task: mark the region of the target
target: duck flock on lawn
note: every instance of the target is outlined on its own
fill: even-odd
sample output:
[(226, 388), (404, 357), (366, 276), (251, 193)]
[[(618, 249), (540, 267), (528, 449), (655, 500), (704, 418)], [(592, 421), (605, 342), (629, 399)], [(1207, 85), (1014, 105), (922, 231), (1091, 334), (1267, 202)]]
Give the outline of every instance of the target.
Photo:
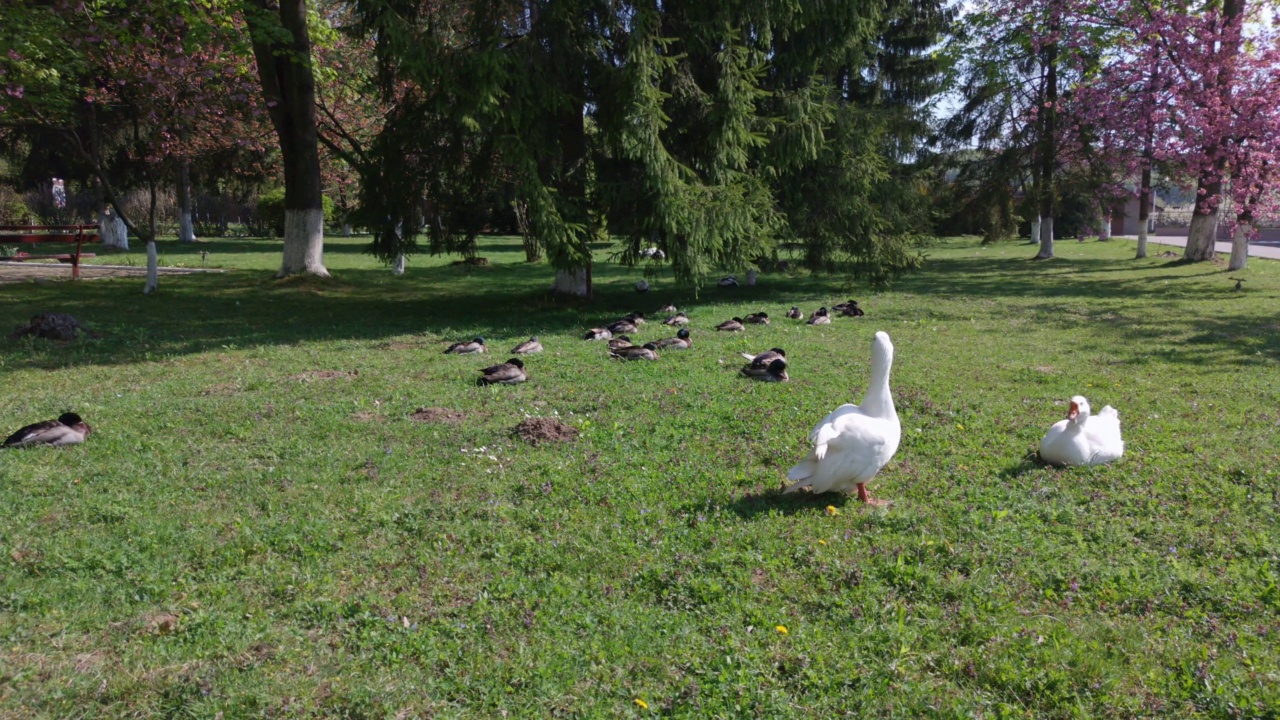
[[(870, 498), (866, 486), (895, 455), (901, 438), (901, 428), (889, 384), (895, 348), (886, 332), (876, 332), (873, 340), (869, 386), (861, 405), (843, 404), (822, 418), (808, 436), (813, 446), (804, 459), (789, 470), (785, 494), (806, 488), (815, 493), (834, 492), (855, 493), (866, 504), (885, 504)], [(1085, 397), (1073, 396), (1066, 418), (1054, 424), (1040, 443), (1039, 456), (1047, 464), (1062, 466), (1100, 465), (1120, 459), (1124, 450), (1118, 411), (1108, 405), (1094, 416)], [(692, 350), (694, 346), (688, 315), (669, 304), (658, 311), (669, 316), (660, 324), (677, 330), (675, 336), (635, 345), (630, 338), (646, 323), (645, 313), (634, 311), (610, 323), (587, 330), (581, 338), (586, 341), (604, 341), (609, 357), (625, 360), (657, 361), (660, 352)], [(78, 414), (69, 411), (56, 419), (24, 426), (4, 440), (3, 447), (62, 446), (83, 443), (93, 430)], [(764, 382), (788, 382), (788, 360), (786, 350), (775, 347), (758, 354), (740, 353), (747, 362), (740, 370), (741, 377)], [(477, 385), (516, 385), (529, 380), (523, 359), (514, 356), (502, 363), (480, 369)], [(865, 317), (865, 312), (854, 299), (816, 310), (804, 324), (811, 325), (832, 324), (832, 310), (841, 317)], [(770, 325), (768, 313), (762, 311), (731, 319), (714, 326), (718, 332), (745, 332), (747, 325)], [(450, 344), (443, 353), (457, 355), (481, 355), (489, 352), (483, 336)], [(545, 351), (537, 335), (511, 349), (511, 355), (530, 355)], [(805, 314), (795, 305), (784, 316), (794, 322), (804, 322)]]

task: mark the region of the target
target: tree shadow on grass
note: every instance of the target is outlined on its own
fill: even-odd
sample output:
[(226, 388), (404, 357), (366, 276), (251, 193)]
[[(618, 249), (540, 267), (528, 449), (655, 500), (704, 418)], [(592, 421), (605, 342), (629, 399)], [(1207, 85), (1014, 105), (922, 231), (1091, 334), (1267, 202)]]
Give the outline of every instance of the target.
[[(425, 344), (482, 336), (501, 343), (540, 334), (571, 334), (609, 322), (634, 309), (651, 313), (667, 302), (685, 308), (714, 303), (734, 306), (725, 315), (811, 304), (852, 295), (848, 277), (784, 273), (765, 273), (757, 286), (723, 289), (712, 285), (699, 292), (677, 287), (668, 279), (651, 279), (655, 289), (643, 295), (633, 291), (641, 269), (600, 262), (595, 269), (596, 297), (591, 303), (551, 298), (546, 293), (553, 273), (547, 264), (527, 264), (504, 252), (522, 247), (508, 240), (482, 239), (481, 254), (493, 254), (497, 261), (486, 267), (454, 267), (448, 258), (434, 258), (398, 278), (371, 260), (368, 268), (337, 270), (334, 279), (274, 279), (270, 270), (233, 270), (225, 273), (167, 278), (156, 296), (143, 298), (138, 279), (16, 284), (0, 287), (0, 315), (16, 323), (40, 312), (69, 312), (106, 337), (62, 346), (31, 340), (1, 341), (11, 368), (52, 368), (73, 365), (113, 365), (236, 347), (286, 345), (333, 339), (363, 341), (418, 334)], [(1237, 311), (1176, 317), (1177, 322), (1130, 309), (1133, 297), (1170, 302), (1171, 309), (1184, 301), (1248, 300), (1257, 294), (1233, 292), (1233, 283), (1211, 284), (1205, 278), (1224, 273), (1165, 263), (1147, 265), (1106, 258), (1070, 259), (1051, 265), (1029, 263), (1021, 257), (949, 257), (931, 261), (921, 273), (902, 279), (895, 290), (943, 298), (1017, 302), (1037, 325), (1070, 329), (1088, 326), (1096, 343), (1125, 362), (1136, 364), (1158, 360), (1173, 363), (1228, 364), (1280, 359), (1280, 336), (1273, 318), (1262, 319), (1245, 304)], [(279, 251), (277, 240), (221, 239), (194, 245), (170, 245), (182, 253)], [(326, 252), (363, 252), (362, 240), (327, 245)], [(961, 319), (963, 304), (957, 309), (939, 305), (938, 319)], [(1111, 276), (1117, 264), (1139, 274), (1129, 279)], [(1075, 297), (1091, 299), (1088, 303), (1069, 303)]]

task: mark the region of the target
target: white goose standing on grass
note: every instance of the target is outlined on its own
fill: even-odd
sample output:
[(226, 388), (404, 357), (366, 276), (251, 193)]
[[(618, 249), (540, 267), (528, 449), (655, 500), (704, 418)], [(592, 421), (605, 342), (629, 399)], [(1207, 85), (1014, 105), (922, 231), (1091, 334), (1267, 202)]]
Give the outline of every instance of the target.
[(894, 457), (901, 438), (901, 427), (891, 395), (889, 383), (894, 347), (887, 333), (881, 331), (876, 333), (873, 343), (871, 366), (871, 382), (861, 405), (846, 404), (837, 408), (820, 421), (809, 436), (814, 446), (807, 457), (788, 471), (788, 478), (794, 482), (783, 491), (789, 493), (808, 486), (815, 494), (831, 491), (851, 492), (856, 489), (860, 501), (873, 505), (886, 505), (888, 501), (872, 500), (864, 487)]
[(1066, 418), (1054, 424), (1041, 441), (1040, 456), (1046, 463), (1065, 466), (1081, 466), (1105, 464), (1117, 460), (1123, 455), (1124, 445), (1121, 433), (1118, 411), (1108, 404), (1097, 415), (1093, 416), (1087, 399), (1078, 395), (1071, 398)]

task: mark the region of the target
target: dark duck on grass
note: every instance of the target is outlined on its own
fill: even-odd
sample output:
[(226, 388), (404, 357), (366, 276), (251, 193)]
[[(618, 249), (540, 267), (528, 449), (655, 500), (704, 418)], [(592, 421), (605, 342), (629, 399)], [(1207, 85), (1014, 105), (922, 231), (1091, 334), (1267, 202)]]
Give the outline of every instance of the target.
[(79, 415), (69, 411), (56, 419), (31, 424), (23, 427), (8, 437), (3, 443), (4, 447), (17, 448), (30, 447), (42, 445), (57, 446), (73, 445), (83, 443), (92, 431)]
[(527, 341), (516, 346), (511, 352), (515, 354), (526, 354), (543, 352), (544, 349), (537, 336), (533, 336)]
[(628, 360), (658, 360), (657, 347), (654, 343), (646, 343), (643, 347), (632, 346), (612, 351), (611, 355), (618, 358)]
[(625, 335), (621, 335), (608, 340), (607, 346), (611, 351), (634, 346), (629, 336)]
[(690, 331), (686, 328), (681, 327), (677, 333), (676, 337), (659, 340), (653, 343), (659, 350), (683, 350), (691, 348), (693, 344), (690, 335)]
[(786, 371), (787, 363), (785, 359), (780, 357), (776, 357), (767, 363), (750, 362), (742, 367), (741, 373), (750, 379), (768, 382), (785, 382), (790, 379)]
[(524, 368), (524, 364), (519, 358), (511, 358), (507, 362), (481, 369), (482, 377), (478, 379), (477, 384), (481, 385), (500, 384), (512, 385), (522, 383), (527, 380), (527, 374)]
[(805, 316), (804, 313), (799, 310), (798, 306), (792, 306), (792, 308), (786, 313), (786, 317), (796, 320), (803, 320)]
[(739, 317), (735, 317), (730, 320), (723, 322), (715, 327), (719, 331), (735, 332), (744, 330), (743, 320)]
[(806, 324), (813, 325), (824, 325), (832, 323), (828, 312), (827, 307), (823, 307), (816, 311)]
[(487, 348), (483, 337), (477, 337), (470, 341), (460, 342), (451, 345), (443, 352), (446, 354), (456, 354), (461, 355), (478, 354), (487, 353)]

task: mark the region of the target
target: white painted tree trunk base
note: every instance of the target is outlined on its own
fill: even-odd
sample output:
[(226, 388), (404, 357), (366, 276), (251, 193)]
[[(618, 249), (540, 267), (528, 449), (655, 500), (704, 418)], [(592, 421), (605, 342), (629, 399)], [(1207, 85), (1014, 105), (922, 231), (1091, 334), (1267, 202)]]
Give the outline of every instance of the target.
[(392, 269), (393, 275), (400, 276), (405, 273), (406, 257), (403, 253), (397, 254), (397, 256)]
[(1252, 233), (1252, 226), (1250, 222), (1242, 221), (1238, 223), (1235, 235), (1233, 239), (1232, 248), (1228, 269), (1232, 271), (1244, 269), (1247, 265), (1249, 237)]
[(1038, 214), (1031, 223), (1030, 238), (1031, 242), (1038, 242), (1040, 237), (1041, 222), (1041, 218)]
[(1148, 257), (1148, 242), (1149, 234), (1147, 222), (1145, 220), (1140, 222), (1135, 259), (1142, 259)]
[(197, 239), (194, 233), (194, 227), (191, 212), (187, 210), (179, 212), (178, 233), (178, 238), (180, 242), (187, 243), (194, 243)]
[(352, 233), (352, 226), (350, 222), (344, 222), (342, 229), (342, 233), (344, 237), (351, 237)]
[(1050, 259), (1054, 257), (1053, 217), (1041, 218), (1039, 235), (1040, 249), (1035, 259)]
[(758, 274), (756, 270), (753, 269), (748, 271), (746, 278), (746, 286), (752, 286), (756, 285), (757, 278)]
[(1098, 241), (1109, 241), (1111, 238), (1111, 217), (1108, 215), (1103, 215), (1100, 219), (1100, 224), (1098, 236)]
[(147, 272), (146, 283), (144, 287), (144, 295), (149, 295), (157, 291), (158, 287), (158, 253), (155, 241), (150, 241), (146, 244), (147, 258)]
[(1202, 214), (1197, 211), (1193, 215), (1188, 232), (1188, 237), (1183, 259), (1194, 261), (1212, 260), (1215, 256), (1215, 242), (1217, 233), (1218, 213)]
[(590, 291), (588, 280), (588, 271), (585, 267), (576, 269), (557, 269), (554, 283), (551, 288), (551, 292), (576, 297), (584, 298), (589, 297)]
[(300, 210), (285, 209), (285, 233), (282, 266), (276, 277), (285, 277), (293, 275), (312, 275), (322, 277), (331, 277), (323, 262), (323, 242), (324, 238), (323, 211), (318, 208)]
[(129, 250), (127, 225), (114, 213), (106, 212), (99, 217), (99, 231), (102, 243), (105, 248), (127, 251)]

